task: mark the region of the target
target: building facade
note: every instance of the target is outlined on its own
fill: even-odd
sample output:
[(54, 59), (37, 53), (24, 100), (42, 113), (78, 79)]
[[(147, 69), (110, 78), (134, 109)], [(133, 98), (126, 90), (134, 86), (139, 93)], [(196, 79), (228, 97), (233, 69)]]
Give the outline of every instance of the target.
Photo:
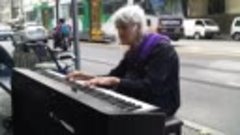
[(238, 0), (225, 0), (226, 8), (226, 13), (229, 14), (240, 14), (240, 1)]
[(188, 9), (188, 17), (194, 17), (210, 15), (217, 14), (240, 14), (240, 5), (239, 0), (189, 0), (187, 1)]
[[(38, 23), (43, 25), (44, 26), (48, 29), (51, 29), (55, 27), (53, 26), (56, 26), (57, 19), (56, 21), (56, 0), (23, 0), (24, 10), (24, 17), (26, 22), (33, 21), (38, 22)], [(67, 22), (72, 22), (71, 19), (71, 0), (59, 0), (59, 18), (63, 18), (67, 20)], [(82, 28), (81, 25), (80, 23), (80, 28)], [(78, 0), (80, 1), (82, 0)]]
[(220, 25), (221, 31), (222, 33), (229, 34), (232, 21), (236, 16), (240, 16), (240, 5), (239, 0), (187, 0), (187, 16), (185, 17), (192, 18), (199, 17), (203, 18), (207, 17), (208, 18), (212, 18)]
[(1, 0), (0, 5), (1, 12), (0, 13), (0, 22), (8, 22), (11, 18), (12, 14), (11, 16), (11, 1), (9, 0)]
[[(184, 9), (186, 17), (211, 17), (217, 20), (223, 28), (225, 32), (228, 26), (229, 27), (230, 23), (234, 17), (240, 14), (240, 5), (239, 0), (182, 0), (183, 3), (186, 3), (183, 9)], [(46, 28), (52, 29), (56, 24), (56, 0), (22, 0), (23, 10), (25, 21), (36, 21), (43, 24)], [(85, 28), (89, 28), (89, 23), (87, 19), (85, 19), (81, 13), (86, 13), (84, 16), (89, 15), (89, 9), (85, 8), (88, 7), (89, 2), (81, 2), (84, 1), (89, 1), (87, 0), (78, 0), (80, 4), (78, 5), (79, 7), (79, 14), (78, 16), (80, 21), (79, 22), (80, 30), (84, 29)], [(71, 0), (59, 0), (59, 16), (60, 18), (64, 18), (68, 21), (71, 22)], [(10, 11), (6, 11), (4, 12), (8, 12)], [(9, 0), (4, 0), (7, 1)]]
[(55, 0), (23, 0), (23, 10), (24, 20), (27, 22), (31, 22), (33, 21), (38, 23), (41, 24), (47, 28), (52, 28), (54, 24), (54, 16), (56, 8)]

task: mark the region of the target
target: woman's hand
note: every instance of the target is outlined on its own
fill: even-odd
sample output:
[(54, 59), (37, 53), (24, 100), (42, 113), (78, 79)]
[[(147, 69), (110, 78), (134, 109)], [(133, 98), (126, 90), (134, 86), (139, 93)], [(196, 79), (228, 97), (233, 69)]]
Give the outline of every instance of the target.
[(96, 77), (94, 78), (89, 80), (84, 83), (88, 86), (99, 86), (112, 87), (116, 86), (120, 83), (120, 79), (116, 77)]
[(70, 81), (79, 80), (89, 80), (95, 77), (93, 76), (88, 74), (80, 71), (74, 71), (70, 73), (66, 76), (66, 79)]

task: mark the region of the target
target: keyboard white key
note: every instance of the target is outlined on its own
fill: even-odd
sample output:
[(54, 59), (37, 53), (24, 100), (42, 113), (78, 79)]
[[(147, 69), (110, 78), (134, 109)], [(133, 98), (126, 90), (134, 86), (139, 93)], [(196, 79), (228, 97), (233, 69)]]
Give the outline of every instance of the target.
[[(139, 113), (137, 112), (144, 112), (153, 111), (159, 109), (158, 107), (149, 104), (128, 96), (118, 93), (114, 91), (98, 87), (94, 87), (88, 88), (85, 87), (85, 91), (84, 89), (80, 89), (82, 90), (89, 94), (106, 101), (113, 105), (119, 106), (119, 107), (128, 111)], [(66, 76), (64, 75), (51, 70), (46, 70), (47, 74), (48, 74), (55, 77), (53, 78), (58, 78), (58, 79), (66, 81)], [(84, 85), (84, 81), (79, 80), (74, 82), (78, 86), (80, 87)]]

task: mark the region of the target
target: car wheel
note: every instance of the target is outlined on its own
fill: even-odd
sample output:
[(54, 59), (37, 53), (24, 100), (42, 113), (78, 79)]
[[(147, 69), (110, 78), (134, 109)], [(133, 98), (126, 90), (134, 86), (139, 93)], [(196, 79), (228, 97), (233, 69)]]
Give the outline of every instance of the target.
[(46, 44), (48, 43), (48, 40), (46, 39), (42, 41)]
[(233, 35), (233, 39), (237, 41), (239, 41), (240, 39), (240, 33), (236, 33)]
[(209, 39), (213, 39), (213, 36), (208, 36), (205, 38)]
[(172, 38), (173, 41), (178, 41), (180, 39), (177, 37)]
[(194, 39), (195, 39), (199, 40), (201, 37), (200, 33), (195, 33), (194, 35)]

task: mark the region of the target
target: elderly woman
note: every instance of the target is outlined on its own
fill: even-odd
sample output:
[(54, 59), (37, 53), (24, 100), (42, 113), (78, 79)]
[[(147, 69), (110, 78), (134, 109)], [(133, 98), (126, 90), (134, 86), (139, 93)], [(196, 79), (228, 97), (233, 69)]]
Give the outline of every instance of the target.
[(115, 14), (115, 23), (121, 43), (121, 44), (129, 46), (129, 49), (126, 53), (123, 59), (116, 68), (111, 71), (108, 76), (93, 76), (85, 74), (79, 71), (76, 71), (68, 75), (68, 79), (73, 80), (80, 79), (86, 81), (86, 85), (100, 86), (105, 87), (112, 87), (116, 91), (124, 94), (158, 106), (169, 116), (171, 116), (175, 114), (180, 105), (179, 70), (179, 64), (178, 57), (174, 49), (170, 44), (169, 38), (165, 36), (154, 33), (146, 33), (146, 20), (144, 12), (140, 7), (136, 6), (127, 6), (118, 10)]

